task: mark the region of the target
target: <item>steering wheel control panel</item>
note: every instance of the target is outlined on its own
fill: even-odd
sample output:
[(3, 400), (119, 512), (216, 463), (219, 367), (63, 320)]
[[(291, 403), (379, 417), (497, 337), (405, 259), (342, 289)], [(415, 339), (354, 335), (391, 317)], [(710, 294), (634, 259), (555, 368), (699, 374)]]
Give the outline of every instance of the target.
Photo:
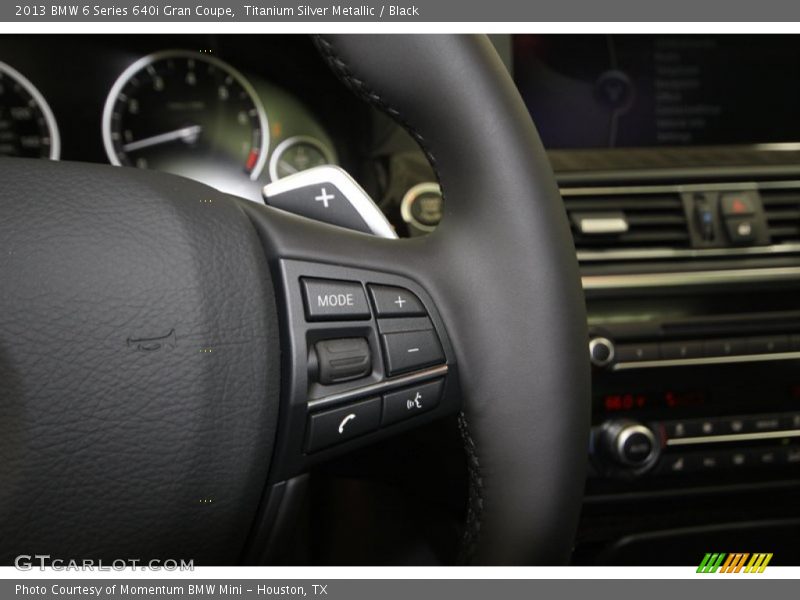
[(282, 333), (284, 367), (290, 385), (283, 391), (281, 425), (283, 439), (278, 440), (278, 450), (285, 458), (277, 463), (287, 465), (277, 478), (291, 477), (316, 462), (458, 411), (454, 356), (441, 320), (429, 296), (418, 284), (403, 277), (360, 269), (289, 260), (279, 263), (287, 327)]

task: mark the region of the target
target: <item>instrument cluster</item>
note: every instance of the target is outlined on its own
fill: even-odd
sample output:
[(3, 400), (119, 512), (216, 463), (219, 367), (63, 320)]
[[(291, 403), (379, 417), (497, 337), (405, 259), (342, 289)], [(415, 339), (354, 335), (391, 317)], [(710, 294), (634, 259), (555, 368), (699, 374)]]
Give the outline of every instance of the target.
[[(205, 40), (200, 49), (195, 38), (170, 37), (173, 46), (138, 51), (132, 48), (113, 47), (105, 37), (95, 49), (85, 39), (73, 45), (67, 37), (63, 43), (70, 48), (60, 56), (66, 63), (71, 54), (80, 58), (61, 71), (29, 38), (0, 37), (0, 156), (106, 162), (117, 166), (158, 170), (197, 180), (224, 191), (258, 201), (263, 184), (315, 166), (340, 162), (333, 135), (303, 100), (270, 77), (270, 70), (253, 60), (249, 45), (215, 48), (215, 40)], [(304, 48), (290, 46), (282, 61), (303, 63)]]

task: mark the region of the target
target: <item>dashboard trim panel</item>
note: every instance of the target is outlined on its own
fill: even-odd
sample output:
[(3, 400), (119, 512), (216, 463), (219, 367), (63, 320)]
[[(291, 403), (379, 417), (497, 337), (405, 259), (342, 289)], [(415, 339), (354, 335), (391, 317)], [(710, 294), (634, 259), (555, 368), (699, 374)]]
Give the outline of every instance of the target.
[(789, 360), (796, 360), (800, 359), (800, 352), (784, 352), (782, 353), (742, 355), (734, 356), (704, 357), (680, 359), (654, 360), (648, 361), (616, 363), (611, 369), (613, 371), (654, 368), (686, 366), (757, 362)]
[(741, 441), (752, 441), (800, 437), (800, 430), (782, 430), (780, 431), (760, 432), (752, 433), (730, 434), (711, 436), (700, 436), (681, 438), (675, 438), (666, 440), (666, 446), (683, 446)]
[(444, 364), (405, 375), (391, 378), (384, 381), (363, 386), (362, 387), (309, 400), (308, 405), (310, 411), (335, 406), (364, 397), (380, 394), (385, 391), (403, 386), (410, 386), (447, 375), (449, 370), (448, 365)]
[(680, 249), (667, 248), (624, 249), (618, 250), (596, 251), (578, 251), (577, 255), (580, 262), (595, 262), (625, 260), (647, 260), (670, 259), (726, 257), (783, 255), (800, 253), (800, 243), (788, 243), (786, 244), (775, 244), (767, 246), (760, 246), (737, 248)]
[(791, 281), (800, 281), (800, 266), (796, 267), (786, 267), (731, 269), (652, 273), (621, 274), (605, 275), (583, 275), (582, 282), (584, 290), (606, 290), (671, 287), (699, 287), (723, 284), (746, 284)]

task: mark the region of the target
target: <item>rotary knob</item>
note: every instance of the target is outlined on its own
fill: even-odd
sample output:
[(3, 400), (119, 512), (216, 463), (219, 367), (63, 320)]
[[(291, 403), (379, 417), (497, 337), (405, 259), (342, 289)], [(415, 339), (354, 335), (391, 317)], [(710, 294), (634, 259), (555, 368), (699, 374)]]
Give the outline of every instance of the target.
[(611, 421), (604, 424), (601, 428), (598, 442), (603, 455), (613, 461), (616, 465), (632, 469), (641, 469), (651, 466), (657, 459), (660, 452), (660, 448), (657, 438), (651, 429), (639, 423), (632, 421)]
[(595, 337), (590, 340), (589, 345), (589, 353), (592, 364), (598, 367), (604, 367), (610, 364), (615, 359), (615, 349), (612, 341), (604, 337)]

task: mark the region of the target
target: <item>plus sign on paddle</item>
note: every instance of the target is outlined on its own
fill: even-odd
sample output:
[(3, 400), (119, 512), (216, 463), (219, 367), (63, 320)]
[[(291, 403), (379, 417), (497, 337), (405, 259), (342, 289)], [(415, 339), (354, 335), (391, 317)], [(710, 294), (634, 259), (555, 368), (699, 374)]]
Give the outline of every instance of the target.
[(328, 193), (327, 188), (322, 187), (319, 195), (315, 196), (314, 200), (323, 204), (324, 208), (329, 208), (329, 202), (335, 198), (335, 195), (331, 193)]

